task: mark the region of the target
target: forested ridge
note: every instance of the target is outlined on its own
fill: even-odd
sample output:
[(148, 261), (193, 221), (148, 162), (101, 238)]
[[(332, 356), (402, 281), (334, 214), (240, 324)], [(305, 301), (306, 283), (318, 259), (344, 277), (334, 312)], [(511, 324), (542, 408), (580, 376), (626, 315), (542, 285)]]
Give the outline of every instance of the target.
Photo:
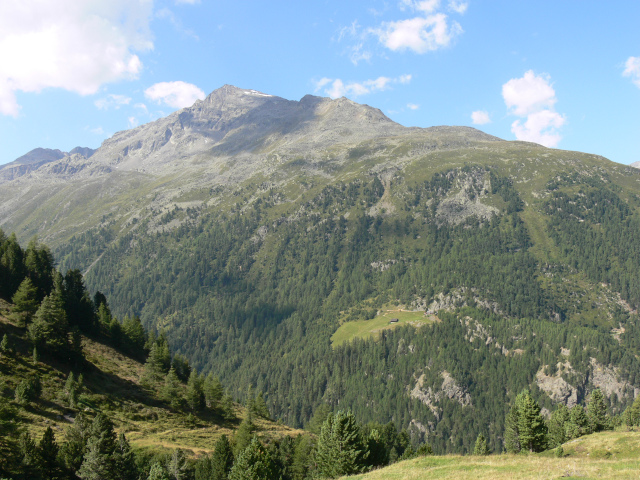
[[(145, 220), (123, 236), (114, 235), (115, 226), (106, 216), (101, 228), (74, 238), (55, 253), (64, 267), (88, 268), (87, 283), (106, 292), (118, 316), (139, 316), (148, 328), (164, 329), (170, 344), (200, 370), (217, 374), (236, 397), (243, 398), (248, 384), (263, 392), (272, 415), (293, 426), (304, 426), (320, 405), (351, 409), (360, 421), (394, 422), (420, 440), (428, 439), (437, 452), (470, 452), (478, 433), (484, 433), (493, 449), (502, 444), (503, 419), (508, 405), (523, 388), (530, 388), (537, 401), (550, 411), (557, 398), (538, 388), (536, 374), (561, 377), (575, 390), (576, 401), (583, 401), (594, 388), (593, 365), (610, 368), (618, 383), (608, 390), (607, 403), (618, 413), (628, 405), (639, 382), (636, 300), (637, 278), (637, 200), (599, 173), (558, 175), (544, 187), (544, 196), (527, 207), (512, 176), (504, 176), (494, 167), (468, 165), (438, 172), (424, 179), (404, 177), (400, 171), (385, 179), (374, 175), (311, 189), (293, 204), (279, 190), (249, 183), (233, 191), (226, 208), (203, 210), (174, 208), (162, 216), (167, 225), (179, 218), (178, 224), (144, 236)], [(420, 327), (401, 327), (369, 339), (333, 347), (330, 338), (342, 321), (369, 318), (386, 305), (438, 310), (436, 324)], [(430, 406), (424, 395), (410, 395), (422, 374), (421, 390), (439, 392), (445, 370), (472, 399), (470, 406), (442, 395)], [(535, 240), (543, 236), (554, 248), (542, 256)], [(529, 224), (533, 211), (543, 224)], [(568, 361), (567, 371), (557, 369)]]

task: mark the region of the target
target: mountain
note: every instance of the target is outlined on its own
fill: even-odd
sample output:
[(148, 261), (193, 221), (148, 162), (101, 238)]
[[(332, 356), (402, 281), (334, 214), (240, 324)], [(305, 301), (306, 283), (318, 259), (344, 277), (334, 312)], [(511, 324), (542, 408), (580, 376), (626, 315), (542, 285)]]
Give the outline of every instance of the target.
[(394, 422), (417, 439), (427, 438), (437, 452), (468, 452), (481, 431), (494, 451), (500, 450), (507, 406), (526, 387), (548, 412), (558, 403), (579, 404), (598, 386), (615, 412), (621, 412), (640, 391), (640, 331), (637, 312), (640, 301), (640, 170), (585, 153), (550, 149), (533, 143), (505, 141), (468, 127), (407, 128), (393, 122), (376, 109), (347, 100), (307, 96), (295, 102), (226, 85), (193, 106), (110, 138), (89, 158), (69, 155), (0, 185), (0, 226), (24, 241), (35, 235), (50, 245), (61, 269), (80, 268), (90, 289), (105, 292), (116, 315), (140, 315), (145, 326), (164, 331), (173, 348), (201, 370), (215, 372), (241, 399), (249, 385), (264, 393), (272, 413), (290, 425), (303, 426), (320, 404), (353, 409), (360, 421)]
[(14, 161), (0, 167), (0, 183), (6, 182), (27, 174), (34, 170), (36, 170), (43, 165), (75, 154), (88, 158), (93, 154), (94, 150), (86, 147), (76, 147), (68, 153), (57, 150), (41, 148), (37, 148), (20, 157)]

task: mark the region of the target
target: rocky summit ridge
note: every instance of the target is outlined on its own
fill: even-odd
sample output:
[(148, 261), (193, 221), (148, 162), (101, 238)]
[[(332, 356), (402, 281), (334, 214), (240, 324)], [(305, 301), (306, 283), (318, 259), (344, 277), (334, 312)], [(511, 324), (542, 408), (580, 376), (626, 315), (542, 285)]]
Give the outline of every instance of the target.
[[(0, 226), (26, 237), (47, 232), (47, 242), (57, 243), (50, 235), (77, 233), (92, 225), (107, 212), (137, 218), (138, 213), (131, 205), (131, 195), (142, 197), (138, 203), (161, 210), (188, 191), (207, 190), (239, 184), (256, 175), (269, 178), (281, 171), (284, 164), (296, 165), (312, 175), (331, 177), (334, 171), (357, 158), (362, 158), (384, 152), (384, 160), (398, 165), (430, 152), (460, 148), (485, 148), (502, 140), (469, 127), (405, 127), (391, 120), (378, 109), (343, 98), (333, 99), (309, 95), (294, 101), (256, 91), (225, 85), (202, 100), (155, 121), (113, 135), (96, 150), (78, 148), (68, 152), (40, 149), (32, 157), (44, 160), (27, 163), (18, 160), (0, 170)], [(73, 225), (52, 229), (52, 225), (61, 222)]]

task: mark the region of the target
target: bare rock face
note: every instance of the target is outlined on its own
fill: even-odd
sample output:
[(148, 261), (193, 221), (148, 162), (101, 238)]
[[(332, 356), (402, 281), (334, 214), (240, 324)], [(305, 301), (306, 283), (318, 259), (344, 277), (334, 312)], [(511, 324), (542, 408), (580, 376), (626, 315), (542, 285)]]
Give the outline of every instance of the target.
[(457, 225), (472, 217), (477, 217), (484, 220), (488, 220), (495, 214), (499, 213), (498, 209), (482, 202), (491, 190), (491, 184), (489, 176), (487, 172), (477, 171), (472, 172), (461, 174), (455, 179), (454, 187), (447, 197), (439, 203), (436, 212), (436, 218), (439, 224), (447, 223)]
[(596, 388), (600, 388), (608, 398), (614, 394), (619, 398), (631, 395), (633, 399), (640, 394), (640, 389), (634, 387), (627, 382), (619, 379), (617, 369), (599, 364), (594, 357), (590, 359), (591, 367), (591, 373), (590, 378), (591, 382)]
[(559, 372), (552, 376), (545, 375), (543, 368), (536, 375), (536, 383), (540, 389), (544, 391), (551, 399), (555, 403), (562, 403), (570, 408), (578, 404), (578, 389), (565, 381)]
[(27, 174), (32, 171), (47, 163), (62, 159), (66, 154), (58, 150), (40, 148), (36, 148), (12, 162), (0, 167), (0, 184), (4, 181), (9, 181)]
[(434, 390), (431, 386), (424, 388), (425, 375), (423, 374), (418, 378), (414, 387), (410, 392), (410, 396), (419, 400), (430, 408), (435, 417), (439, 420), (441, 413), (441, 409), (437, 404), (445, 398), (455, 401), (464, 407), (469, 406), (473, 406), (471, 397), (465, 389), (458, 385), (455, 380), (446, 370), (441, 373), (443, 381), (439, 389)]

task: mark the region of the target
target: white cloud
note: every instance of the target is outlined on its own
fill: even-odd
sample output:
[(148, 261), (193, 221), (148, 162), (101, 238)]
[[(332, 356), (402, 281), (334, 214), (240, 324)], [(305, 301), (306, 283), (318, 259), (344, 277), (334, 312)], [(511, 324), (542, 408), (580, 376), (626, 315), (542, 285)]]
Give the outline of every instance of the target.
[(205, 98), (205, 93), (195, 85), (180, 81), (164, 82), (157, 83), (146, 89), (144, 93), (147, 98), (158, 103), (163, 103), (171, 107), (180, 108), (191, 106), (196, 100)]
[(191, 4), (189, 5), (199, 4), (200, 2), (200, 0), (175, 0), (175, 3), (178, 4)]
[(461, 15), (463, 15), (466, 11), (468, 7), (468, 2), (452, 0), (450, 0), (448, 5), (449, 9)]
[(106, 97), (96, 100), (94, 103), (97, 108), (102, 110), (115, 109), (119, 109), (123, 105), (127, 105), (131, 102), (132, 98), (122, 95), (115, 94), (111, 94)]
[(131, 128), (138, 126), (139, 122), (137, 118), (133, 116), (129, 116), (131, 117), (128, 117), (128, 127)]
[(633, 83), (640, 88), (640, 57), (636, 57), (631, 56), (627, 60), (625, 64), (625, 69), (623, 73), (624, 77), (625, 76), (631, 77)]
[(537, 75), (530, 69), (522, 78), (512, 79), (503, 85), (502, 92), (505, 103), (511, 114), (525, 118), (524, 123), (520, 120), (516, 120), (512, 124), (511, 130), (518, 140), (529, 141), (541, 144), (548, 147), (556, 147), (562, 138), (557, 129), (563, 126), (566, 122), (566, 117), (556, 112), (553, 107), (557, 101), (555, 91), (551, 85), (549, 77), (545, 75)]
[(412, 77), (411, 75), (402, 75), (396, 78), (391, 78), (382, 76), (375, 79), (367, 80), (360, 82), (350, 82), (345, 84), (342, 79), (332, 79), (325, 77), (315, 83), (316, 87), (315, 90), (316, 92), (324, 88), (324, 92), (332, 98), (336, 98), (344, 96), (351, 96), (355, 97), (367, 94), (385, 90), (392, 84), (400, 83), (401, 84), (406, 84), (410, 82)]
[(503, 85), (502, 90), (502, 94), (506, 104), (513, 114), (520, 116), (525, 116), (533, 112), (546, 108), (553, 108), (556, 101), (555, 92), (550, 84), (548, 76), (536, 76), (532, 70), (528, 70), (522, 78), (512, 79)]
[(409, 103), (408, 105), (407, 103), (407, 108), (409, 108), (411, 110), (417, 110), (419, 109), (419, 105), (417, 104)]
[(441, 12), (423, 17), (419, 17), (393, 22), (384, 22), (380, 29), (371, 30), (383, 45), (393, 51), (403, 51), (408, 49), (420, 54), (449, 46), (453, 39), (463, 32), (462, 27), (455, 21), (450, 23), (447, 16)]
[(471, 115), (472, 120), (473, 124), (478, 125), (484, 125), (492, 122), (491, 121), (489, 114), (485, 111), (474, 111)]
[(142, 68), (142, 62), (136, 53), (152, 49), (153, 45), (149, 25), (153, 7), (153, 0), (94, 0), (90, 2), (74, 0), (24, 0), (0, 2), (0, 114), (17, 116), (20, 109), (16, 97), (18, 91), (36, 93), (46, 88), (59, 88), (83, 95), (94, 94), (103, 84), (124, 79), (137, 78)]
[(549, 147), (556, 147), (562, 138), (562, 136), (556, 130), (564, 125), (566, 121), (565, 117), (554, 111), (550, 110), (542, 110), (528, 115), (526, 120), (523, 125), (519, 119), (513, 122), (511, 130), (516, 136), (517, 140), (530, 141)]

